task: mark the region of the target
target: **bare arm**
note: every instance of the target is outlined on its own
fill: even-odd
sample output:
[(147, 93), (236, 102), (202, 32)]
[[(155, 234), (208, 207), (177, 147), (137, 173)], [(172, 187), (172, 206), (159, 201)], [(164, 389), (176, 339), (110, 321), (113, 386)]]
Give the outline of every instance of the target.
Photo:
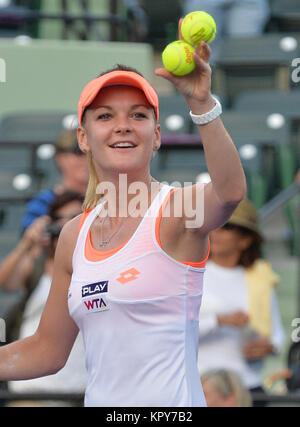
[(26, 280), (32, 271), (34, 260), (42, 249), (41, 242), (41, 237), (46, 225), (49, 221), (49, 217), (43, 216), (35, 220), (33, 224), (27, 229), (19, 242), (13, 251), (6, 256), (0, 265), (0, 286), (8, 290), (14, 290), (23, 288)]
[(55, 262), (54, 275), (48, 299), (38, 328), (34, 335), (7, 345), (0, 348), (0, 380), (8, 381), (13, 380), (30, 379), (52, 374), (56, 372), (63, 367), (67, 360), (78, 332), (78, 328), (70, 316), (68, 311), (67, 298), (68, 290), (72, 272), (72, 267), (71, 260), (77, 234), (74, 230), (78, 230), (78, 219), (68, 222), (62, 231), (58, 243), (55, 258)]
[[(237, 151), (231, 138), (225, 128), (220, 117), (208, 123), (197, 127), (202, 138), (206, 161), (209, 173), (211, 177), (211, 183), (206, 185), (204, 193), (204, 222), (199, 229), (203, 235), (206, 235), (212, 230), (223, 224), (230, 216), (240, 201), (245, 197), (246, 191), (246, 181), (243, 169)], [(173, 83), (178, 91), (183, 95), (191, 111), (197, 115), (203, 114), (208, 112), (214, 107), (215, 102), (211, 94), (211, 69), (209, 64), (210, 54), (210, 48), (204, 41), (201, 46), (197, 48), (194, 57), (196, 64), (195, 70), (191, 73), (187, 75), (178, 77), (173, 75), (164, 68), (156, 69), (156, 74), (167, 79)], [(189, 193), (185, 196), (195, 203), (200, 185), (196, 184), (187, 191)], [(179, 28), (179, 38), (182, 39), (181, 33)]]

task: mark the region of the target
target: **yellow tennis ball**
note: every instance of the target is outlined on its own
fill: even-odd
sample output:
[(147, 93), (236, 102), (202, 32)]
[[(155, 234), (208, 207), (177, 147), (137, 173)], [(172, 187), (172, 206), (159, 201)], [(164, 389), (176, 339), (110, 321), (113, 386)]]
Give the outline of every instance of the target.
[(186, 42), (192, 45), (198, 45), (202, 40), (209, 43), (214, 39), (216, 32), (216, 23), (211, 15), (203, 11), (195, 11), (186, 15), (183, 20), (181, 26), (181, 30), (182, 36)]
[(162, 61), (165, 68), (173, 74), (178, 76), (182, 76), (188, 74), (194, 70), (195, 66), (195, 61), (193, 57), (193, 53), (195, 50), (191, 45), (181, 40), (177, 40), (167, 45), (162, 54)]

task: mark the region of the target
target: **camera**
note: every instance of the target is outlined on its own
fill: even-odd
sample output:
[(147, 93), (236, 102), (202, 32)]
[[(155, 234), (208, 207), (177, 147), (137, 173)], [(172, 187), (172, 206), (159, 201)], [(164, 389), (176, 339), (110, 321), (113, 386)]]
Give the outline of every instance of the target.
[(60, 233), (62, 229), (62, 226), (57, 224), (58, 223), (53, 222), (49, 224), (46, 229), (46, 233), (50, 236), (51, 239), (56, 238), (58, 238)]

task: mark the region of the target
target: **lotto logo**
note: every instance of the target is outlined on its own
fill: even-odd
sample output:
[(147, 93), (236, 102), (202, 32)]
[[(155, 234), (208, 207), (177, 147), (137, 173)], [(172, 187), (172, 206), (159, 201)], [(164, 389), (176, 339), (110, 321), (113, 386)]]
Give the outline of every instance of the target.
[(140, 273), (139, 271), (134, 268), (130, 268), (132, 269), (126, 270), (126, 271), (121, 273), (120, 276), (115, 280), (118, 280), (120, 283), (125, 284), (130, 281), (132, 281), (136, 279)]
[(103, 293), (108, 291), (108, 281), (101, 281), (103, 282), (99, 282), (91, 284), (86, 285), (82, 287), (82, 297), (85, 297), (98, 294)]

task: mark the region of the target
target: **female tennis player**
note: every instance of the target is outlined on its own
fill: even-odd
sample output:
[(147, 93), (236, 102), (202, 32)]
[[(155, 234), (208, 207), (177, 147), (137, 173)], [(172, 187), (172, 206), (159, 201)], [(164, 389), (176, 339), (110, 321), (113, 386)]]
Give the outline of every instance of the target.
[[(177, 78), (164, 69), (157, 69), (156, 74), (171, 81), (186, 100), (202, 138), (211, 182), (204, 187), (203, 203), (197, 210), (204, 210), (204, 222), (188, 225), (191, 217), (185, 213), (185, 205), (195, 206), (199, 184), (176, 189), (156, 182), (150, 175), (150, 163), (153, 151), (158, 150), (160, 145), (159, 107), (157, 94), (148, 81), (133, 69), (119, 66), (90, 81), (82, 91), (78, 105), (78, 140), (81, 150), (87, 153), (90, 170), (90, 177), (83, 213), (66, 224), (61, 233), (56, 252), (54, 274), (51, 290), (36, 333), (32, 336), (0, 348), (0, 380), (19, 380), (54, 374), (65, 365), (79, 329), (84, 338), (88, 381), (85, 397), (85, 406), (206, 406), (197, 369), (198, 328), (198, 315), (202, 292), (202, 281), (209, 250), (208, 233), (225, 222), (245, 195), (246, 189), (245, 178), (237, 151), (220, 118), (221, 108), (211, 94), (211, 70), (209, 65), (210, 49), (204, 42), (195, 54), (196, 70), (188, 75)], [(133, 188), (140, 188), (139, 201), (133, 209), (135, 195)], [(175, 214), (181, 202), (182, 215)], [(107, 192), (103, 191), (101, 183), (105, 183)]]

